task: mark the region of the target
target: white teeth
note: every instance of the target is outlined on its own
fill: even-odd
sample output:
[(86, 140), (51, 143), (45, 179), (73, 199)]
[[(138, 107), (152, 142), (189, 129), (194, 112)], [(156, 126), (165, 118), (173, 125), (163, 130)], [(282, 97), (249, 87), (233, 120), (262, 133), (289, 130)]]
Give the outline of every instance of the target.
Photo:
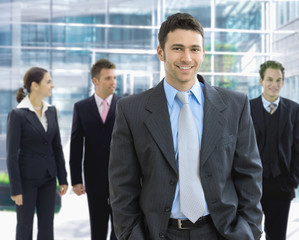
[(191, 67), (179, 67), (179, 68), (184, 70), (191, 69)]

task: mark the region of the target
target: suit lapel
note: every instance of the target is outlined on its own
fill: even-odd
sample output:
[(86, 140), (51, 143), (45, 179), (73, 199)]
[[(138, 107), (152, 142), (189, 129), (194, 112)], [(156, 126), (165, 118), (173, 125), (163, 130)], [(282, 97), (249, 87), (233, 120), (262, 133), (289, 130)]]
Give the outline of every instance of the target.
[(101, 124), (103, 124), (103, 122), (98, 109), (95, 99), (94, 95), (93, 95), (89, 97), (88, 100), (87, 108), (88, 108), (91, 115), (95, 118), (97, 119), (95, 120)]
[(226, 106), (218, 92), (206, 82), (204, 82), (204, 113), (203, 126), (203, 130), (200, 159), (201, 157), (201, 165), (203, 165), (207, 160), (212, 152), (215, 148), (222, 135), (221, 133), (223, 130), (223, 126), (225, 126), (225, 122), (227, 121), (221, 112), (226, 108)]
[(159, 147), (162, 153), (170, 165), (174, 170), (177, 174), (177, 166), (176, 166), (172, 135), (170, 119), (167, 104), (166, 98), (163, 85), (163, 81), (161, 81), (153, 90), (148, 99), (148, 103), (144, 108), (151, 113), (145, 121), (145, 123), (156, 143)]
[(113, 97), (111, 101), (111, 106), (110, 104), (109, 110), (106, 121), (107, 122), (112, 118), (115, 112), (117, 97), (114, 93), (113, 96)]
[(280, 101), (279, 106), (280, 107), (279, 112), (279, 129), (278, 127), (279, 135), (279, 139), (282, 139), (280, 138), (284, 130), (284, 127), (287, 122), (288, 116), (289, 118), (289, 113), (287, 104), (286, 103), (282, 97), (280, 97)]
[(44, 135), (46, 134), (45, 130), (42, 125), (40, 121), (36, 115), (37, 114), (33, 112), (28, 109), (26, 113), (26, 117), (27, 119), (35, 130), (40, 133), (43, 137), (47, 137)]
[(46, 134), (49, 135), (54, 127), (55, 121), (55, 116), (56, 118), (55, 113), (56, 109), (54, 108), (48, 108), (46, 112), (45, 112), (47, 119), (48, 126)]
[(262, 97), (260, 96), (255, 100), (253, 105), (252, 106), (252, 116), (254, 116), (254, 124), (255, 124), (257, 128), (256, 131), (258, 131), (260, 136), (263, 138), (264, 138), (264, 128), (265, 130), (264, 123), (264, 109), (262, 101)]

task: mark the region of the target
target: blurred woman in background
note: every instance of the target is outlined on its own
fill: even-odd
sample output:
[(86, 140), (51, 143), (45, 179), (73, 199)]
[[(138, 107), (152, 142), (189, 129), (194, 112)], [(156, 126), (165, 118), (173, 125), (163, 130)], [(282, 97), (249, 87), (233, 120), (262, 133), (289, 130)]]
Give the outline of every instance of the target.
[[(16, 98), (19, 103), (16, 108), (11, 111), (8, 116), (7, 133), (7, 163), (11, 192), (11, 198), (16, 204), (17, 221), (16, 240), (32, 240), (32, 234), (34, 213), (37, 212), (38, 226), (38, 240), (54, 240), (53, 228), (56, 188), (56, 176), (60, 184), (59, 195), (61, 196), (65, 194), (68, 187), (65, 163), (61, 142), (56, 109), (42, 99), (51, 96), (53, 85), (51, 77), (47, 70), (37, 67), (33, 67), (27, 71), (24, 77), (24, 87), (18, 90)], [(28, 93), (26, 96), (24, 89)]]

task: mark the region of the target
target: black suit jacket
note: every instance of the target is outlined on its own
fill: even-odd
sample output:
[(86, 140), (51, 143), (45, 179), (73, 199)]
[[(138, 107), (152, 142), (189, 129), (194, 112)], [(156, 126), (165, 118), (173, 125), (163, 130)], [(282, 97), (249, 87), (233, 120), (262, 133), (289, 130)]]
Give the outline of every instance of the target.
[[(298, 185), (299, 179), (299, 105), (291, 100), (281, 97), (279, 105), (280, 109), (279, 117), (278, 136), (278, 146), (279, 160), (285, 167), (289, 175), (288, 183), (290, 186), (286, 186), (286, 190), (291, 186), (293, 192)], [(263, 150), (265, 142), (265, 123), (264, 119), (262, 97), (260, 96), (254, 99), (250, 100), (251, 112), (252, 117), (256, 135), (259, 152), (261, 153)]]
[(8, 115), (7, 134), (7, 164), (10, 181), (11, 195), (15, 195), (22, 194), (22, 179), (41, 179), (48, 174), (53, 177), (57, 176), (60, 185), (67, 184), (64, 156), (61, 144), (60, 134), (55, 107), (50, 106), (45, 113), (48, 121), (48, 128), (46, 133), (36, 114), (27, 108), (17, 108), (12, 110)]
[(120, 96), (114, 94), (111, 103), (105, 124), (104, 125), (99, 113), (94, 96), (94, 95), (78, 102), (74, 106), (71, 138), (70, 153), (70, 165), (72, 185), (83, 183), (82, 172), (82, 162), (84, 159), (84, 169), (85, 185), (87, 193), (99, 193), (108, 195), (108, 165), (110, 150), (110, 144), (112, 131), (115, 119), (115, 113), (116, 103)]

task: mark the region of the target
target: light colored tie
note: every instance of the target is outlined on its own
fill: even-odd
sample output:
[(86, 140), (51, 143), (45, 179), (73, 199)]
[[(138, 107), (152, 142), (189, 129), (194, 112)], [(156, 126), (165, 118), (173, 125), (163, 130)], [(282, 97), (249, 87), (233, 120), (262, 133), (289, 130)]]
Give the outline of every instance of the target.
[(180, 112), (178, 126), (178, 155), (179, 171), (180, 193), (180, 203), (181, 211), (190, 221), (195, 222), (202, 216), (205, 210), (205, 202), (203, 190), (201, 183), (200, 176), (200, 145), (198, 135), (198, 130), (192, 113), (188, 102), (189, 94), (185, 92), (178, 92), (177, 96), (183, 104)]
[(269, 104), (270, 111), (268, 112), (271, 114), (273, 114), (275, 111), (277, 105), (274, 103), (270, 103), (272, 104)]
[(108, 104), (106, 100), (103, 100), (102, 103), (103, 107), (101, 112), (101, 116), (103, 123), (105, 123), (108, 113)]

